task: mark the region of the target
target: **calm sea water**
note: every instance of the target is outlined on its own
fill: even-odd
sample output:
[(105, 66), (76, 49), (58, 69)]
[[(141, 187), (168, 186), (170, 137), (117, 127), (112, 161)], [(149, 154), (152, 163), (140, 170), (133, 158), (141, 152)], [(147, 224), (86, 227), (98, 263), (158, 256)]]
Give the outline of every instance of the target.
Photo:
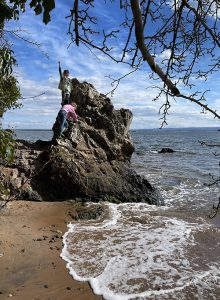
[[(199, 141), (205, 141), (210, 144), (220, 144), (220, 132), (216, 129), (181, 129), (177, 130), (143, 130), (133, 131), (132, 136), (136, 150), (132, 159), (133, 167), (159, 189), (165, 200), (165, 206), (161, 207), (152, 206), (145, 204), (123, 204), (117, 205), (108, 203), (104, 204), (106, 213), (101, 220), (76, 222), (69, 225), (63, 240), (64, 244), (61, 257), (66, 260), (70, 274), (77, 280), (89, 281), (95, 293), (103, 295), (104, 299), (121, 300), (154, 299), (158, 300), (171, 299), (190, 300), (197, 299), (201, 300), (220, 299), (220, 219), (219, 214), (213, 219), (208, 218), (213, 203), (217, 204), (219, 195), (219, 188), (215, 186), (208, 187), (203, 184), (211, 182), (211, 174), (219, 177), (219, 157), (213, 154), (218, 148), (200, 146)], [(25, 137), (26, 132), (18, 132), (18, 138), (22, 133), (24, 139), (36, 140), (44, 136), (46, 140), (51, 138), (51, 131), (34, 131)], [(165, 147), (171, 148), (176, 151), (171, 154), (159, 154), (158, 151)]]
[(16, 138), (30, 141), (45, 140), (51, 140), (53, 135), (53, 131), (51, 130), (29, 130), (23, 129), (25, 130), (16, 130), (14, 131), (15, 135)]

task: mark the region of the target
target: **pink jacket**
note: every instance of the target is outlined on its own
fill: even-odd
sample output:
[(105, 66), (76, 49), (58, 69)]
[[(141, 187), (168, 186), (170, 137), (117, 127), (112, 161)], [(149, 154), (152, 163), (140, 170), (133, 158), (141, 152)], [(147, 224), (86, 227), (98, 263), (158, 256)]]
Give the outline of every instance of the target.
[(62, 109), (63, 110), (67, 112), (67, 118), (69, 121), (71, 117), (75, 122), (78, 122), (78, 117), (75, 111), (75, 109), (72, 105), (68, 104), (67, 104), (63, 106)]

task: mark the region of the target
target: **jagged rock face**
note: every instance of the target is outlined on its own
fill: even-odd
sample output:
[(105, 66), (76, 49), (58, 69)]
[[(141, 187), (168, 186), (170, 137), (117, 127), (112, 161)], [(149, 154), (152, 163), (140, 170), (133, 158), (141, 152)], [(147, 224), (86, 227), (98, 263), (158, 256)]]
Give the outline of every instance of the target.
[(78, 126), (69, 133), (68, 138), (54, 145), (53, 143), (39, 141), (35, 143), (30, 143), (19, 140), (18, 147), (16, 152), (14, 164), (10, 166), (2, 166), (0, 172), (0, 177), (4, 183), (17, 193), (19, 199), (49, 200), (74, 199), (79, 198), (85, 201), (97, 201), (104, 200), (118, 202), (124, 201), (133, 202), (141, 201), (156, 204), (162, 204), (163, 201), (158, 193), (144, 177), (137, 175), (135, 171), (130, 168), (130, 159), (134, 149), (129, 132), (129, 128), (132, 118), (132, 113), (126, 109), (115, 110), (109, 98), (105, 97), (103, 94), (99, 94), (91, 84), (85, 83), (80, 83), (75, 79), (73, 80), (74, 88), (71, 95), (71, 99), (77, 104), (77, 112), (80, 121)]
[(77, 104), (77, 114), (80, 116), (79, 129), (81, 136), (80, 143), (82, 147), (86, 147), (94, 151), (94, 155), (99, 158), (111, 160), (115, 159), (124, 160), (129, 160), (134, 150), (134, 147), (130, 139), (129, 129), (132, 119), (132, 114), (130, 110), (126, 109), (115, 110), (110, 99), (101, 94), (99, 94), (93, 86), (85, 82), (80, 84), (77, 79), (73, 79), (73, 84), (74, 88), (71, 95), (71, 99)]

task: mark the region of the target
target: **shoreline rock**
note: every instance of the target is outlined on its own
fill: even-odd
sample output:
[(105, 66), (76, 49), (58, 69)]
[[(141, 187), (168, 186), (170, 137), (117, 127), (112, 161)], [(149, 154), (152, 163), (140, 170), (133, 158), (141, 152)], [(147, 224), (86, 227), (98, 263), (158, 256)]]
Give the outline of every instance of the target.
[(130, 166), (130, 161), (134, 148), (129, 132), (129, 127), (132, 120), (132, 114), (130, 110), (126, 109), (115, 110), (110, 99), (99, 93), (95, 89), (92, 85), (85, 82), (81, 83), (76, 79), (73, 79), (74, 90), (72, 91), (71, 98), (77, 105), (77, 113), (79, 117), (79, 125), (70, 127), (70, 131), (66, 133), (66, 138), (55, 143), (47, 141), (38, 141), (34, 143), (18, 140), (18, 146), (15, 155), (15, 160), (11, 166), (2, 164), (0, 172), (0, 178), (5, 185), (10, 188), (12, 192), (18, 195), (18, 199), (56, 201), (70, 199), (81, 199), (85, 201), (133, 202), (144, 202), (161, 205), (163, 204), (163, 200), (158, 191), (147, 181), (145, 177), (138, 175)]
[(163, 148), (159, 151), (157, 152), (160, 153), (174, 153), (175, 151), (173, 149), (169, 148)]

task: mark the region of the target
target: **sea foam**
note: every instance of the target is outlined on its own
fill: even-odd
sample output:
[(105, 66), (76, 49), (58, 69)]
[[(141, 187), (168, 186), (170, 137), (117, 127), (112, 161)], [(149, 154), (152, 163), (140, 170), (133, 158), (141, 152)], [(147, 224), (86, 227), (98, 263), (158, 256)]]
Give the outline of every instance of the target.
[(220, 287), (220, 274), (218, 262), (205, 262), (200, 266), (198, 261), (194, 262), (192, 255), (194, 247), (198, 247), (194, 232), (203, 232), (205, 225), (194, 222), (188, 222), (172, 217), (157, 215), (158, 208), (143, 204), (106, 204), (109, 211), (109, 219), (102, 221), (86, 221), (68, 225), (68, 229), (63, 238), (64, 245), (61, 256), (67, 263), (67, 268), (75, 280), (88, 281), (96, 294), (103, 295), (104, 299), (115, 300), (140, 299), (190, 299), (189, 295), (197, 295), (209, 292), (216, 300), (215, 289)]

